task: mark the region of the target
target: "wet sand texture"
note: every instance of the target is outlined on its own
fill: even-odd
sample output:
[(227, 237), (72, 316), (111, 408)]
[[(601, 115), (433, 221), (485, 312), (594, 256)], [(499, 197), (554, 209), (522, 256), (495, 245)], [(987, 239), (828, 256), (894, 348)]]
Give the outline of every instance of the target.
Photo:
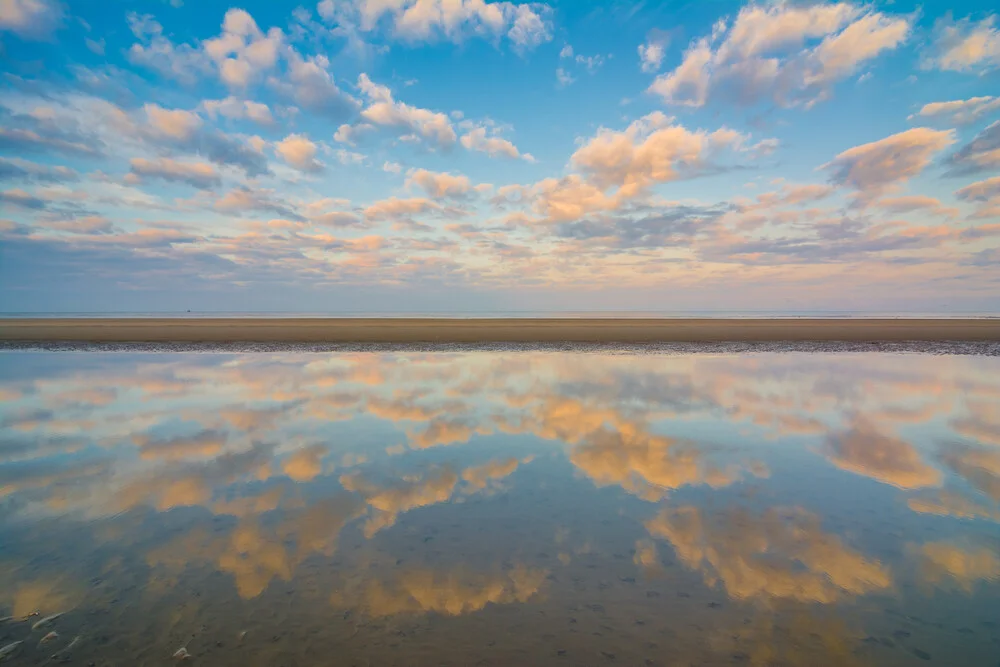
[(506, 343), (510, 342), (585, 343), (820, 341), (1000, 341), (1000, 319), (574, 319), (560, 318), (514, 319), (378, 318), (298, 318), (294, 319), (240, 318), (189, 319), (153, 318), (0, 319), (0, 341), (120, 343), (135, 342), (215, 342), (295, 343)]

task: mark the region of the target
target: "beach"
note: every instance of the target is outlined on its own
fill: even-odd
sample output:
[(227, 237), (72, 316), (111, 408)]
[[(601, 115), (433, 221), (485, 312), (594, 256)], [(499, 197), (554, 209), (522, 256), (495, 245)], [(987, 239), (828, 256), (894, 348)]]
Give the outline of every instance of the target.
[(1000, 341), (1000, 319), (740, 319), (518, 318), (112, 318), (13, 318), (0, 320), (0, 342), (153, 343), (581, 343), (724, 342), (754, 342), (807, 341), (828, 342), (909, 341)]

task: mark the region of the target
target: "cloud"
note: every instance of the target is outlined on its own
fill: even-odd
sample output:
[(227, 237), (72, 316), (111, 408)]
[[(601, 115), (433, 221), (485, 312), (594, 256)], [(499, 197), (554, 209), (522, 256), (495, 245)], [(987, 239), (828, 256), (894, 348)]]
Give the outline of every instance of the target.
[(946, 173), (947, 176), (958, 176), (972, 174), (1000, 169), (1000, 121), (996, 121), (984, 129), (958, 151), (949, 157), (946, 161), (950, 168)]
[(967, 592), (972, 592), (974, 585), (980, 581), (994, 581), (1000, 577), (1000, 557), (988, 547), (971, 547), (967, 548), (947, 542), (934, 542), (921, 545), (917, 554), (921, 576), (925, 582), (936, 585), (951, 584)]
[(328, 70), (330, 64), (325, 55), (316, 55), (305, 59), (289, 47), (286, 51), (287, 71), (284, 76), (269, 78), (269, 84), (307, 110), (322, 114), (334, 119), (342, 119), (357, 111), (361, 107), (355, 98), (341, 90)]
[(236, 97), (231, 96), (221, 100), (206, 100), (201, 103), (207, 114), (214, 119), (218, 115), (235, 120), (249, 119), (263, 126), (270, 126), (274, 123), (274, 119), (269, 108), (264, 104), (247, 100), (242, 100)]
[(290, 165), (301, 171), (311, 173), (322, 171), (325, 165), (316, 159), (317, 145), (303, 135), (297, 134), (291, 134), (279, 142), (275, 143), (275, 152)]
[(55, 166), (43, 165), (16, 157), (14, 158), (0, 158), (0, 181), (21, 180), (31, 182), (45, 182), (50, 183), (72, 181), (79, 179), (79, 174), (73, 169), (63, 166)]
[(450, 469), (446, 468), (429, 474), (423, 478), (408, 478), (396, 484), (381, 486), (368, 481), (359, 475), (341, 475), (340, 482), (346, 490), (361, 493), (370, 508), (370, 516), (364, 527), (365, 536), (370, 538), (378, 532), (395, 524), (399, 515), (418, 508), (446, 502), (451, 498), (458, 481), (458, 476)]
[(385, 161), (382, 166), (382, 170), (387, 173), (399, 174), (402, 170), (402, 166), (396, 162)]
[(977, 23), (968, 18), (955, 21), (949, 16), (940, 18), (935, 22), (933, 42), (929, 52), (923, 58), (921, 65), (924, 69), (935, 69), (966, 72), (977, 70), (984, 72), (1000, 66), (1000, 31), (996, 29), (997, 15), (991, 14)]
[(289, 206), (276, 197), (273, 190), (256, 189), (245, 186), (240, 186), (231, 190), (213, 204), (216, 210), (229, 213), (242, 214), (249, 212), (270, 212), (291, 220), (302, 221), (306, 219)]
[(1000, 176), (997, 176), (973, 183), (956, 191), (955, 196), (965, 201), (987, 201), (996, 197), (1000, 197)]
[[(742, 8), (729, 30), (723, 23), (717, 24), (711, 37), (703, 37), (692, 42), (685, 52), (682, 63), (671, 72), (659, 76), (648, 89), (669, 104), (700, 107), (716, 98), (748, 105), (769, 99), (782, 106), (811, 106), (830, 97), (835, 83), (854, 74), (861, 64), (878, 56), (882, 51), (894, 49), (908, 37), (911, 26), (906, 18), (891, 18), (868, 7), (843, 2), (802, 6), (788, 3), (751, 4)], [(724, 35), (717, 47), (712, 46)]]
[(345, 2), (322, 0), (316, 9), (323, 18), (342, 27), (347, 26), (366, 32), (374, 31), (384, 24), (395, 37), (412, 44), (444, 40), (459, 43), (473, 36), (496, 41), (504, 35), (519, 53), (551, 40), (550, 8), (542, 3), (516, 4), (512, 2), (490, 2), (486, 0), (349, 0)]
[(338, 128), (334, 135), (334, 139), (339, 142), (348, 144), (353, 146), (361, 136), (376, 129), (372, 124), (362, 123), (357, 125), (342, 124)]
[(638, 52), (641, 70), (645, 73), (653, 73), (659, 71), (662, 64), (669, 41), (668, 37), (663, 32), (657, 32), (656, 34), (652, 34), (647, 38), (646, 42), (638, 46)]
[(315, 445), (298, 450), (283, 462), (282, 469), (291, 479), (297, 482), (310, 481), (319, 475), (323, 473), (322, 459), (328, 454), (328, 448), (323, 445)]
[(819, 168), (831, 171), (830, 180), (835, 184), (856, 189), (865, 198), (872, 198), (898, 188), (909, 179), (921, 173), (929, 164), (933, 156), (954, 143), (954, 131), (941, 131), (924, 128), (914, 128), (876, 141), (851, 148), (841, 153), (828, 163)]
[(26, 209), (33, 210), (41, 210), (47, 208), (48, 201), (35, 196), (21, 189), (18, 188), (0, 191), (0, 202)]
[(617, 187), (617, 197), (632, 198), (654, 184), (676, 180), (709, 170), (713, 167), (712, 158), (723, 150), (739, 150), (747, 139), (746, 135), (724, 128), (711, 132), (688, 130), (660, 112), (654, 112), (633, 122), (623, 132), (602, 128), (572, 155), (570, 162), (587, 176), (588, 181), (602, 191)]
[(759, 516), (742, 509), (714, 513), (704, 516), (700, 508), (688, 506), (664, 510), (645, 523), (650, 535), (668, 540), (673, 546), (680, 561), (689, 568), (699, 571), (709, 586), (720, 584), (730, 597), (737, 600), (760, 599), (781, 599), (824, 604), (889, 588), (892, 583), (890, 572), (877, 561), (868, 559), (845, 545), (838, 537), (823, 530), (818, 516), (800, 508), (770, 508)]
[(423, 169), (419, 169), (410, 173), (407, 178), (407, 185), (415, 185), (421, 188), (433, 199), (440, 199), (448, 197), (461, 197), (469, 193), (472, 188), (467, 176), (433, 172)]
[(62, 4), (55, 0), (0, 0), (0, 31), (6, 31), (14, 33), (23, 39), (34, 40), (47, 40), (51, 38), (53, 32), (61, 26), (64, 16)]
[(224, 17), (221, 34), (217, 37), (206, 40), (202, 44), (204, 51), (217, 66), (220, 79), (231, 88), (245, 88), (250, 82), (276, 66), (280, 50), (284, 43), (284, 35), (280, 28), (271, 28), (266, 35), (260, 29), (250, 14), (242, 9), (232, 8), (227, 11)]
[(147, 117), (147, 123), (155, 132), (163, 136), (182, 141), (188, 141), (194, 138), (195, 134), (203, 125), (201, 118), (195, 113), (179, 109), (167, 110), (154, 103), (147, 103), (143, 107)]
[(839, 468), (901, 488), (908, 489), (940, 485), (942, 481), (941, 471), (923, 461), (913, 446), (897, 438), (881, 433), (869, 422), (859, 418), (848, 431), (832, 435), (824, 443), (823, 452), (832, 463)]
[(210, 70), (210, 62), (204, 53), (199, 49), (187, 44), (176, 45), (163, 35), (162, 26), (150, 15), (141, 15), (130, 11), (126, 16), (131, 31), (139, 41), (131, 46), (125, 55), (130, 63), (150, 69), (162, 75), (186, 85), (194, 85), (200, 76), (207, 74)]
[(39, 106), (26, 113), (14, 113), (0, 105), (0, 149), (18, 153), (55, 151), (73, 156), (96, 157), (103, 155), (105, 147), (104, 142), (82, 123), (73, 118), (69, 118), (59, 115), (51, 107)]
[[(401, 614), (433, 613), (445, 616), (457, 616), (477, 612), (491, 605), (520, 603), (527, 602), (540, 591), (548, 575), (548, 571), (531, 569), (519, 563), (502, 572), (486, 574), (469, 572), (461, 568), (455, 571), (437, 571), (419, 568), (406, 568), (398, 570), (390, 577), (371, 580), (365, 583), (360, 594), (360, 607), (374, 618)], [(333, 601), (336, 606), (341, 596), (335, 594)]]
[(393, 197), (379, 201), (367, 207), (364, 211), (364, 217), (370, 221), (405, 220), (417, 214), (440, 209), (439, 205), (430, 200), (423, 198), (415, 198), (401, 199)]
[(140, 455), (142, 459), (174, 461), (196, 458), (205, 458), (216, 457), (222, 452), (227, 440), (226, 433), (208, 430), (204, 430), (192, 436), (182, 436), (165, 439), (154, 439), (144, 434), (132, 436), (133, 442), (141, 448)]
[(151, 160), (143, 158), (133, 158), (130, 162), (131, 173), (141, 177), (159, 178), (171, 182), (185, 183), (197, 188), (208, 189), (221, 186), (221, 178), (214, 168), (210, 164), (198, 162), (184, 162), (168, 158), (158, 158)]
[(397, 128), (414, 133), (438, 148), (446, 150), (452, 147), (457, 140), (457, 136), (449, 118), (446, 114), (415, 107), (394, 100), (391, 91), (385, 86), (373, 83), (366, 74), (362, 73), (358, 80), (358, 86), (369, 101), (369, 105), (361, 113), (362, 118), (377, 125)]
[(556, 71), (557, 86), (564, 87), (571, 85), (576, 80), (566, 69), (559, 67)]
[(487, 137), (486, 128), (481, 127), (473, 129), (461, 137), (461, 144), (468, 150), (485, 153), (491, 157), (503, 156), (514, 159), (521, 158), (529, 162), (534, 162), (534, 157), (527, 153), (521, 154), (513, 143), (500, 137)]
[(941, 118), (952, 124), (959, 126), (975, 123), (984, 116), (1000, 110), (1000, 98), (989, 96), (981, 96), (967, 99), (925, 104), (917, 113), (908, 117), (912, 119), (918, 116), (932, 118)]

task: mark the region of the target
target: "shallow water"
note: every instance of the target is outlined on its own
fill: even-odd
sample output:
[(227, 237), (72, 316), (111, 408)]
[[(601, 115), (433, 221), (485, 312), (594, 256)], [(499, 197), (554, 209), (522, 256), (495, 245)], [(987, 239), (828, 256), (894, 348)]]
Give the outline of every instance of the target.
[[(397, 352), (0, 352), (0, 618), (0, 649), (19, 640), (2, 664), (165, 665), (182, 646), (191, 654), (186, 665), (715, 665), (746, 664), (997, 665), (1000, 652), (1000, 357), (856, 352), (789, 352), (644, 354), (556, 351)], [(44, 616), (65, 613), (33, 629)]]

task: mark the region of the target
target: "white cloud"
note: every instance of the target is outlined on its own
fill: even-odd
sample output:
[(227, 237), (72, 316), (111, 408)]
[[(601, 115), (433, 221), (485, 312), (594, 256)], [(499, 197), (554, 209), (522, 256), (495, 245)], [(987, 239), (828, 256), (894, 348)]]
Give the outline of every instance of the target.
[(361, 116), (366, 120), (377, 125), (398, 128), (406, 132), (410, 132), (441, 149), (448, 149), (456, 142), (457, 136), (449, 118), (446, 114), (415, 107), (394, 100), (391, 92), (387, 87), (373, 83), (367, 75), (363, 73), (358, 78), (358, 86), (369, 101), (369, 105), (361, 111)]
[(130, 161), (131, 173), (139, 177), (159, 178), (168, 181), (185, 183), (197, 188), (207, 189), (221, 185), (221, 178), (214, 168), (209, 164), (201, 162), (187, 162), (164, 158), (159, 158), (152, 160), (141, 158), (135, 158)]
[(638, 53), (640, 61), (641, 70), (646, 73), (653, 73), (659, 71), (665, 55), (665, 43), (649, 41), (638, 46)]
[(710, 133), (700, 130), (692, 131), (673, 123), (673, 119), (659, 112), (654, 112), (632, 123), (623, 132), (603, 128), (571, 156), (571, 164), (587, 175), (588, 181), (602, 190), (617, 187), (619, 195), (628, 198), (636, 196), (652, 184), (675, 180), (702, 172), (710, 166), (713, 157), (723, 150), (744, 150), (748, 136), (727, 128), (722, 128)]
[[(672, 71), (658, 76), (649, 89), (669, 104), (701, 107), (715, 96), (750, 105), (768, 98), (783, 106), (809, 106), (829, 97), (836, 82), (854, 74), (861, 64), (874, 58), (883, 51), (895, 48), (909, 36), (910, 26), (908, 19), (890, 17), (864, 6), (843, 2), (833, 4), (797, 5), (781, 3), (745, 6), (739, 13), (731, 28), (718, 23), (711, 36), (694, 40), (685, 53), (682, 63)], [(723, 37), (716, 49), (712, 47)]]
[(573, 46), (566, 44), (561, 50), (559, 56), (561, 58), (572, 58), (574, 54)]
[(206, 100), (202, 102), (202, 106), (210, 117), (214, 118), (219, 115), (234, 120), (248, 119), (265, 126), (273, 125), (274, 119), (269, 108), (264, 104), (231, 96), (221, 100)]
[(921, 64), (926, 69), (936, 69), (956, 71), (977, 71), (984, 72), (1000, 66), (1000, 32), (997, 28), (997, 15), (993, 14), (986, 17), (977, 23), (968, 18), (954, 22), (950, 16), (937, 19), (934, 28), (934, 39), (930, 52), (926, 54)]
[(356, 125), (342, 124), (338, 128), (334, 135), (334, 139), (339, 142), (353, 146), (362, 135), (375, 129), (373, 125), (365, 123)]
[(250, 14), (242, 9), (232, 8), (226, 12), (222, 26), (222, 32), (219, 36), (203, 42), (204, 51), (215, 63), (218, 68), (220, 79), (231, 88), (245, 88), (251, 81), (267, 71), (274, 68), (278, 60), (279, 50), (284, 42), (284, 34), (280, 28), (271, 28), (266, 35), (262, 32)]
[(61, 4), (54, 0), (0, 0), (0, 31), (9, 31), (24, 39), (39, 40), (47, 40), (61, 24), (63, 19), (63, 10)]
[(181, 141), (191, 140), (204, 123), (199, 116), (195, 113), (179, 109), (169, 110), (148, 102), (143, 108), (147, 117), (148, 124), (157, 134)]
[(1000, 197), (1000, 176), (997, 176), (973, 183), (955, 192), (956, 197), (966, 201), (987, 201), (996, 197)]
[(557, 85), (561, 87), (565, 87), (571, 84), (576, 80), (566, 69), (559, 67), (556, 71)]
[(289, 46), (286, 50), (287, 72), (284, 77), (271, 77), (269, 84), (294, 100), (303, 107), (309, 110), (340, 118), (354, 112), (359, 108), (358, 101), (340, 89), (328, 69), (330, 64), (326, 56), (320, 55), (304, 58)]
[(287, 163), (297, 169), (304, 172), (320, 172), (324, 167), (323, 163), (315, 158), (319, 147), (304, 135), (296, 134), (290, 134), (284, 139), (274, 145), (275, 152)]
[(488, 137), (486, 128), (480, 127), (473, 129), (461, 137), (461, 144), (468, 150), (485, 153), (491, 157), (507, 157), (515, 159), (520, 158), (530, 162), (534, 162), (534, 158), (531, 154), (521, 153), (512, 142), (499, 137)]
[(940, 131), (927, 128), (914, 128), (877, 141), (851, 148), (839, 154), (830, 162), (820, 168), (831, 171), (831, 182), (856, 189), (864, 201), (898, 188), (904, 182), (922, 172), (930, 162), (933, 156), (954, 143), (954, 131)]
[(199, 76), (210, 72), (210, 62), (202, 51), (187, 44), (176, 45), (163, 35), (162, 27), (151, 15), (140, 15), (131, 11), (126, 17), (131, 30), (139, 42), (132, 45), (125, 56), (132, 64), (145, 67), (187, 85), (195, 84)]
[(389, 173), (398, 174), (402, 171), (402, 167), (399, 163), (387, 161), (382, 165), (382, 171)]
[(419, 169), (409, 173), (407, 180), (407, 186), (415, 186), (422, 188), (432, 199), (441, 199), (447, 197), (460, 197), (468, 194), (472, 187), (468, 177), (462, 175), (434, 172), (423, 169)]
[(353, 31), (372, 32), (384, 27), (397, 38), (410, 43), (419, 43), (445, 40), (458, 43), (472, 37), (496, 40), (505, 36), (517, 51), (525, 51), (551, 39), (550, 7), (543, 4), (516, 4), (512, 2), (490, 2), (486, 0), (348, 0), (337, 2), (333, 0), (323, 0), (316, 6), (320, 16), (348, 34)]
[(984, 116), (1000, 110), (1000, 98), (989, 96), (981, 96), (967, 99), (925, 104), (917, 113), (908, 118), (913, 119), (918, 116), (930, 118), (940, 118), (955, 125), (966, 125), (974, 123)]

